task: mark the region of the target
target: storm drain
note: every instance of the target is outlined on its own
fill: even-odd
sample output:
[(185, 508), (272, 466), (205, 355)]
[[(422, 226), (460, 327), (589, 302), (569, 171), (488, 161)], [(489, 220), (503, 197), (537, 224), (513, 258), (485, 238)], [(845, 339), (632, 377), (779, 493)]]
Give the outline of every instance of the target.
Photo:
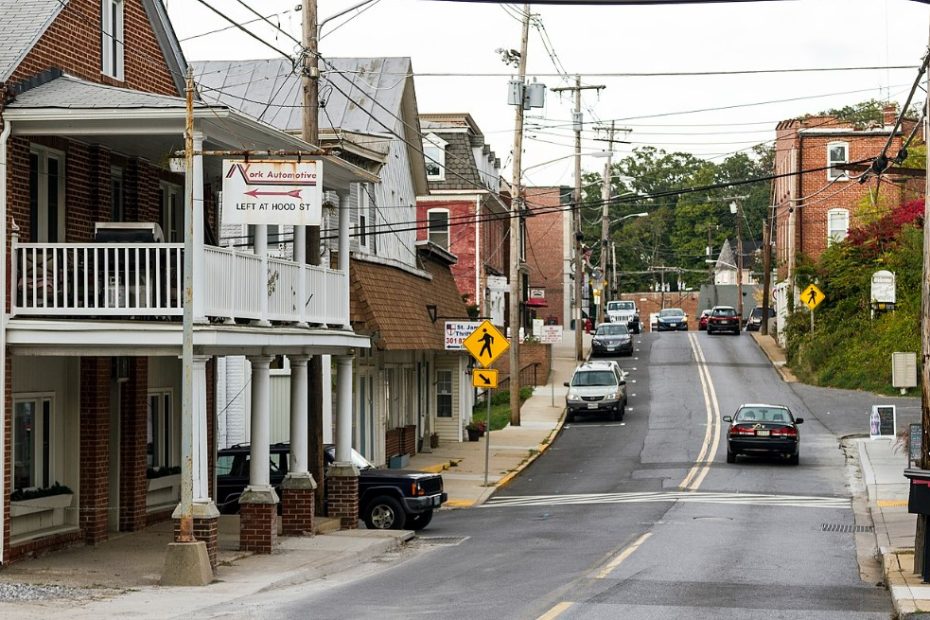
[(460, 544), (470, 537), (452, 537), (430, 536), (415, 536), (411, 542), (424, 545), (447, 546), (455, 546)]
[(855, 533), (870, 533), (874, 532), (874, 526), (868, 526), (845, 524), (837, 524), (821, 523), (821, 532)]

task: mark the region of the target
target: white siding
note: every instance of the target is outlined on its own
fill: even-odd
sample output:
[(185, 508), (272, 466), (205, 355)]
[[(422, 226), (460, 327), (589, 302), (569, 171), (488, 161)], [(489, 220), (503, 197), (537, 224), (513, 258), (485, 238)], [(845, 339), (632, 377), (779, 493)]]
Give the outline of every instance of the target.
[[(415, 198), (416, 194), (411, 173), (406, 144), (397, 138), (391, 141), (386, 163), (379, 172), (381, 182), (374, 185), (375, 210), (378, 229), (382, 234), (377, 235), (377, 254), (412, 266), (416, 265), (415, 248), (416, 232), (409, 223), (416, 220)], [(402, 124), (398, 123), (395, 132), (401, 135), (408, 133)], [(390, 232), (391, 228), (395, 229), (399, 232)]]
[(461, 375), (458, 355), (437, 355), (435, 362), (435, 371), (446, 370), (452, 371), (452, 402), (453, 406), (452, 417), (436, 417), (436, 394), (435, 389), (431, 391), (430, 411), (434, 421), (434, 432), (439, 434), (440, 442), (460, 442), (462, 438), (463, 419), (461, 407), (462, 400), (461, 387)]

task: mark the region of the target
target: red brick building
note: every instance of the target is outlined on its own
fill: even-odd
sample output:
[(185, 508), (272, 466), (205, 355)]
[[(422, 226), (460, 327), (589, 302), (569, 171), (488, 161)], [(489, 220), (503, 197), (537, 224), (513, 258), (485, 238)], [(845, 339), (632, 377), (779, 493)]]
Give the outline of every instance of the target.
[(486, 296), (487, 278), (493, 276), (507, 278), (509, 271), (509, 206), (500, 195), (500, 161), (484, 140), (483, 135), (470, 114), (421, 114), (420, 118), (430, 195), (417, 197), (418, 240), (428, 239), (457, 256), (457, 263), (451, 267), (456, 283), (467, 304), (477, 306), (480, 315), (492, 317), (496, 324), (504, 325), (505, 298), (503, 293), (492, 292)]
[[(860, 223), (863, 205), (872, 211), (895, 206), (912, 196), (912, 189), (901, 179), (889, 174), (883, 175), (878, 204), (874, 207), (869, 204), (869, 191), (876, 187), (874, 177), (867, 183), (858, 183), (857, 178), (863, 171), (862, 167), (846, 170), (841, 167), (848, 163), (871, 159), (882, 153), (897, 117), (897, 108), (891, 104), (884, 109), (883, 122), (860, 126), (831, 116), (816, 116), (782, 121), (777, 125), (775, 148), (775, 175), (785, 175), (776, 179), (774, 189), (776, 262), (779, 280), (791, 277), (795, 271), (797, 258), (803, 256), (815, 261), (831, 243), (844, 239), (849, 229)], [(894, 135), (887, 153), (889, 158), (894, 157), (912, 128), (914, 121), (905, 121)]]
[(571, 282), (571, 216), (570, 203), (573, 189), (567, 187), (526, 187), (524, 192), (528, 214), (525, 220), (525, 258), (528, 275), (528, 288), (526, 305), (531, 318), (543, 319), (548, 323), (566, 325), (565, 317), (570, 316)]

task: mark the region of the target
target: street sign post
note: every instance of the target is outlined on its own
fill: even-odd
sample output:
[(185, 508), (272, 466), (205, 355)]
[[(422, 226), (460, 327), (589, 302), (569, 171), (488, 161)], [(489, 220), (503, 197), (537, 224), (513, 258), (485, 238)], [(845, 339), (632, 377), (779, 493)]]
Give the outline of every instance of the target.
[(472, 371), (472, 381), (473, 387), (487, 389), (498, 388), (498, 371), (495, 369), (477, 369), (477, 368)]
[(811, 284), (801, 293), (801, 299), (804, 304), (807, 305), (811, 312), (811, 333), (814, 329), (814, 309), (825, 299), (825, 295), (816, 285)]

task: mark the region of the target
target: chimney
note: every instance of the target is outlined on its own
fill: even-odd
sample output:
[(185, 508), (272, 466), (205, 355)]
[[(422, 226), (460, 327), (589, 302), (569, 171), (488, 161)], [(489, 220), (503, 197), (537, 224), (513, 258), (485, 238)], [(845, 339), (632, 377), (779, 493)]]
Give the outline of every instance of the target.
[(898, 116), (897, 104), (892, 102), (884, 105), (882, 110), (883, 122), (883, 126), (893, 126)]

